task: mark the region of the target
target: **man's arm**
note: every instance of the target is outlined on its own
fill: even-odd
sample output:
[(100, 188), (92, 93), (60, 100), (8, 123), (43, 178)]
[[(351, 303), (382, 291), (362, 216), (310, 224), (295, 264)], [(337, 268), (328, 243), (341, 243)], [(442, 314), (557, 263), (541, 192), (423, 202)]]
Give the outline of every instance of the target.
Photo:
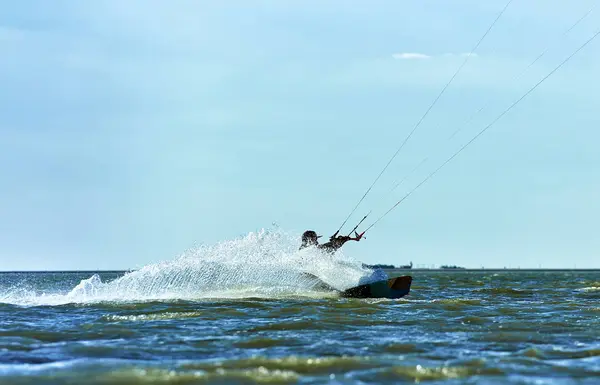
[(342, 247), (346, 242), (351, 240), (354, 241), (360, 241), (365, 233), (358, 234), (356, 231), (355, 233), (355, 237), (345, 236), (336, 236), (337, 233), (329, 239), (330, 241), (320, 246), (324, 249), (331, 251), (335, 251)]
[(360, 241), (362, 238), (364, 234), (364, 232), (360, 234), (359, 235), (356, 231), (355, 233), (355, 237), (345, 236), (332, 236), (331, 240), (338, 239), (342, 241), (343, 241), (342, 244), (350, 240), (355, 241)]

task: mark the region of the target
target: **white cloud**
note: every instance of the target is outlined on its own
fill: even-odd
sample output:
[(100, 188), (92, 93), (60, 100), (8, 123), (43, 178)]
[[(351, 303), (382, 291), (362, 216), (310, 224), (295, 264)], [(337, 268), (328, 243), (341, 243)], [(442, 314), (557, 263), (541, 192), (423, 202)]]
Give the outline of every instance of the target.
[(419, 53), (398, 53), (391, 56), (395, 59), (413, 60), (416, 59), (428, 59), (432, 57), (430, 56), (425, 54)]

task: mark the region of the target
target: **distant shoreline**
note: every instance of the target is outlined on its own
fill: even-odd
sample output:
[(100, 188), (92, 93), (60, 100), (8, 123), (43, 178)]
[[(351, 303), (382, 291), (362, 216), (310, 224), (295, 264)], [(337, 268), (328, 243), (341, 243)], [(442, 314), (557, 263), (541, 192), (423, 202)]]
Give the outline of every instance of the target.
[[(519, 268), (465, 268), (455, 269), (425, 268), (384, 268), (385, 271), (396, 271), (409, 272), (413, 271), (418, 272), (438, 272), (449, 273), (472, 272), (600, 272), (600, 268)], [(32, 273), (34, 274), (47, 273), (117, 273), (118, 274), (132, 272), (137, 270), (130, 269), (132, 270), (56, 270), (24, 271), (0, 271), (0, 274), (19, 273)]]
[(425, 268), (414, 268), (410, 269), (400, 268), (391, 268), (389, 269), (385, 269), (383, 270), (404, 271), (417, 271), (440, 272), (568, 272), (572, 271), (591, 272), (600, 272), (600, 268), (482, 268), (471, 268), (449, 269), (443, 269), (435, 268), (437, 269)]

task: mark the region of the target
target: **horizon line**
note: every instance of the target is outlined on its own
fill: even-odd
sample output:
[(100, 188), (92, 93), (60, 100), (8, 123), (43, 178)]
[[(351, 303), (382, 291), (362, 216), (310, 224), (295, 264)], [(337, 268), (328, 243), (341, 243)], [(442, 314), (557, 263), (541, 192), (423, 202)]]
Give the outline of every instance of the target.
[[(382, 268), (382, 270), (423, 271), (463, 272), (502, 271), (536, 271), (540, 272), (549, 271), (565, 271), (600, 272), (600, 268), (409, 268), (395, 267), (393, 268)], [(101, 269), (95, 270), (91, 270), (85, 269), (87, 270), (0, 270), (0, 274), (17, 273), (125, 273), (137, 271), (135, 269), (117, 269), (105, 270)]]

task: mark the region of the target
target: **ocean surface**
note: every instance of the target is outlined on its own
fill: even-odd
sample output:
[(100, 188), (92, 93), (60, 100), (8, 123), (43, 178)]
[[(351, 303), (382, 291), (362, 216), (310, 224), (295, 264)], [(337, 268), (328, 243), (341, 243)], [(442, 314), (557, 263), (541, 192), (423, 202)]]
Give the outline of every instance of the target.
[[(172, 261), (147, 266), (132, 272), (78, 272), (0, 273), (0, 384), (323, 384), (391, 384), (414, 383), (441, 384), (600, 384), (600, 272), (564, 271), (543, 272), (495, 271), (385, 271), (390, 276), (411, 274), (414, 280), (410, 295), (399, 300), (338, 298), (335, 293), (320, 292), (298, 273), (308, 257), (302, 256), (292, 264), (272, 254), (277, 263), (267, 263), (239, 254), (248, 244), (198, 251)], [(371, 272), (352, 260), (332, 260), (319, 265), (314, 255), (312, 272), (336, 286), (351, 287)], [(224, 260), (210, 257), (225, 254)]]

